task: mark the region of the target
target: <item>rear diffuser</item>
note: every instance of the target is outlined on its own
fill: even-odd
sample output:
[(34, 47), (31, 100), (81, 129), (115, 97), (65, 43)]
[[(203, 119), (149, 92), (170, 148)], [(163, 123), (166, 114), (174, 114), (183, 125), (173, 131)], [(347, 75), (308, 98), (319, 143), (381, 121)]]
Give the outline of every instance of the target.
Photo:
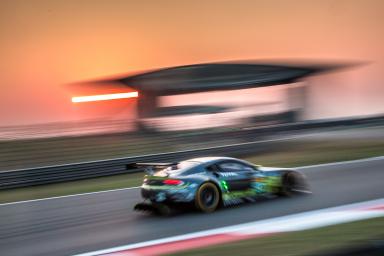
[(167, 215), (171, 214), (171, 208), (168, 206), (164, 204), (150, 203), (143, 202), (135, 205), (134, 208), (135, 211), (140, 211), (153, 213), (161, 215)]

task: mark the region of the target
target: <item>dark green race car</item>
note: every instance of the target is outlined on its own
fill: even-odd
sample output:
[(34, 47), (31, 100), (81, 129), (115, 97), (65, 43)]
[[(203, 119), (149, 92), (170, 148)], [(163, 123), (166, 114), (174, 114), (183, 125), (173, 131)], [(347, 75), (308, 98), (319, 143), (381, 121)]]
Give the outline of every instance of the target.
[(220, 206), (224, 206), (236, 204), (248, 201), (253, 201), (260, 197), (291, 196), (297, 193), (310, 193), (307, 182), (303, 174), (297, 171), (292, 169), (265, 167), (258, 166), (240, 159), (225, 157), (206, 157), (192, 159), (176, 163), (139, 163), (135, 164), (135, 168), (143, 168), (147, 173), (141, 188), (141, 194), (145, 201), (137, 204), (134, 209), (137, 210), (152, 210), (162, 214), (167, 214), (172, 207), (185, 206), (191, 206), (203, 212), (213, 212)]

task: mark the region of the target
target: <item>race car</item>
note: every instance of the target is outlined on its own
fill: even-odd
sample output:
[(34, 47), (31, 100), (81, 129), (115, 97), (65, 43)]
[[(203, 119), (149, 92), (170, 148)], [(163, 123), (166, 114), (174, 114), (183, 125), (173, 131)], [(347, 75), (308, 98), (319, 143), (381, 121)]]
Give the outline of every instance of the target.
[(142, 168), (146, 173), (141, 189), (141, 194), (144, 201), (135, 205), (134, 210), (153, 211), (164, 215), (169, 214), (172, 208), (178, 207), (191, 206), (199, 211), (207, 213), (215, 211), (218, 207), (231, 205), (249, 201), (253, 202), (257, 199), (262, 197), (267, 198), (281, 196), (290, 196), (300, 193), (310, 193), (307, 181), (304, 175), (296, 170), (283, 168), (264, 167), (239, 159), (227, 157), (205, 157), (201, 158), (196, 158), (176, 163), (137, 163), (130, 166), (133, 168)]

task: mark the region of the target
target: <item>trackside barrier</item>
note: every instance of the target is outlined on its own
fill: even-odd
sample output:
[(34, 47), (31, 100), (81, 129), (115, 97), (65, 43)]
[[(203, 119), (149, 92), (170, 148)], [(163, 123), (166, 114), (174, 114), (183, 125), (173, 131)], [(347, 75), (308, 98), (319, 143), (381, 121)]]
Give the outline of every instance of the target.
[[(286, 145), (286, 141), (303, 137), (305, 136), (301, 135), (282, 139), (256, 141), (220, 146), (206, 148), (186, 150), (181, 151), (120, 158), (88, 162), (23, 169), (4, 171), (0, 171), (0, 190), (54, 183), (121, 174), (130, 173), (141, 172), (141, 169), (128, 169), (126, 166), (138, 162), (171, 162), (184, 160), (189, 158), (214, 155), (229, 156), (241, 156), (258, 153), (267, 152), (277, 147), (281, 148)], [(246, 130), (248, 141), (256, 134), (271, 133), (303, 130), (342, 126), (351, 126), (371, 124), (381, 125), (384, 121), (384, 117), (378, 117), (342, 120), (336, 120), (320, 121), (297, 123), (290, 125), (285, 124), (268, 127)]]
[(266, 141), (243, 143), (216, 147), (165, 153), (106, 160), (53, 166), (6, 171), (0, 172), (0, 190), (22, 187), (31, 186), (54, 183), (106, 176), (129, 173), (141, 172), (141, 169), (128, 169), (127, 166), (137, 162), (162, 162), (179, 161), (190, 158), (203, 156), (216, 155), (233, 156), (251, 153), (265, 152), (269, 150), (287, 139), (284, 140)]

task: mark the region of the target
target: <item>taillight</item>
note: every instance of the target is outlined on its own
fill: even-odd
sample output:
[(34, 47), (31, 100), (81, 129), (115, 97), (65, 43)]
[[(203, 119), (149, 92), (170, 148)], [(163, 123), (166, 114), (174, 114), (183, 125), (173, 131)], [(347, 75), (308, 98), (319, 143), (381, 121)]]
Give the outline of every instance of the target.
[(167, 179), (163, 181), (163, 184), (168, 185), (173, 185), (177, 186), (178, 185), (182, 185), (184, 182), (180, 180), (174, 179)]

